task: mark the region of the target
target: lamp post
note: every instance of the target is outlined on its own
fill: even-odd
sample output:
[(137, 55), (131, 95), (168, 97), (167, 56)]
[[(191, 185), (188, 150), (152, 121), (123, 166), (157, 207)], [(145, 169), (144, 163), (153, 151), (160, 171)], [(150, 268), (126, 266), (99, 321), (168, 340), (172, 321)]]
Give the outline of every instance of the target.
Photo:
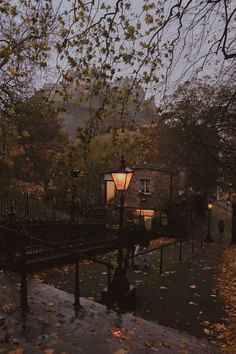
[(110, 287), (110, 295), (112, 299), (121, 304), (125, 303), (127, 295), (130, 291), (130, 285), (127, 278), (126, 270), (124, 265), (123, 246), (124, 237), (123, 233), (124, 229), (124, 201), (125, 191), (127, 191), (134, 171), (128, 167), (125, 167), (125, 161), (122, 155), (120, 166), (116, 169), (111, 172), (116, 188), (120, 194), (119, 233), (118, 234), (118, 241), (117, 264), (117, 268), (115, 269), (114, 276), (111, 282)]
[(204, 241), (210, 243), (208, 242), (213, 242), (213, 240), (211, 236), (211, 215), (213, 204), (210, 202), (209, 201), (207, 206), (208, 210), (208, 222), (207, 233), (206, 237)]
[(76, 200), (77, 198), (77, 191), (78, 177), (80, 173), (80, 170), (76, 168), (74, 168), (71, 172), (72, 184), (72, 188), (71, 205), (71, 223), (75, 223)]

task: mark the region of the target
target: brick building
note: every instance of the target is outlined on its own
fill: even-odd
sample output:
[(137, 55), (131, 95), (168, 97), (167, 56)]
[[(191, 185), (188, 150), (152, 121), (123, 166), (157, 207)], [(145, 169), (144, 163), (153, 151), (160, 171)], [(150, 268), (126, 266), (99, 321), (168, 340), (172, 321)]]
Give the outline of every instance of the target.
[[(159, 225), (166, 225), (170, 222), (172, 206), (180, 204), (186, 195), (189, 189), (188, 173), (187, 169), (174, 169), (158, 166), (148, 166), (144, 165), (144, 166), (134, 168), (134, 173), (128, 190), (125, 195), (125, 218), (134, 220), (136, 222), (143, 220), (149, 225), (154, 221)], [(108, 171), (104, 171), (101, 175), (101, 204), (105, 206), (111, 205), (110, 206), (119, 204), (119, 192), (115, 191), (115, 186), (111, 175)]]

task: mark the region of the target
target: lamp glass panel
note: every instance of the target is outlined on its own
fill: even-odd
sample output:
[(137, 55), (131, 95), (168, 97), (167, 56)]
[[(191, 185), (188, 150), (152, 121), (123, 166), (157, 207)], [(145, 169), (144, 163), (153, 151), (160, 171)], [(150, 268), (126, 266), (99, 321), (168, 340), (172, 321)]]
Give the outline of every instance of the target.
[(127, 174), (126, 177), (125, 190), (129, 189), (128, 188), (133, 175), (133, 172), (131, 172)]
[(112, 173), (112, 175), (114, 182), (116, 186), (116, 189), (120, 191), (125, 190), (127, 190), (129, 186), (132, 176), (133, 173), (131, 172), (129, 173)]

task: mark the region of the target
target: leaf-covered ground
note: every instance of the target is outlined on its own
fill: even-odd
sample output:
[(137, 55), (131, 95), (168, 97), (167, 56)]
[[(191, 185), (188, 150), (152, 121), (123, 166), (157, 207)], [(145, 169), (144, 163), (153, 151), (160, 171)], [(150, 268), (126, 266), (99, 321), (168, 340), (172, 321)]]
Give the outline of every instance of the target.
[(225, 326), (216, 327), (215, 330), (218, 330), (220, 333), (220, 343), (222, 347), (225, 352), (231, 354), (236, 353), (236, 245), (231, 245), (224, 250), (222, 262), (220, 269), (220, 274), (218, 280), (218, 285), (220, 290), (220, 294), (224, 301), (225, 307), (227, 314), (227, 320)]
[[(192, 243), (185, 242), (183, 248), (183, 262), (179, 264), (179, 245), (172, 246), (164, 249), (163, 276), (159, 275), (160, 257), (160, 251), (154, 251), (149, 256), (149, 268), (144, 268), (142, 263), (137, 269), (129, 267), (128, 272), (128, 278), (131, 284), (137, 288), (137, 304), (134, 314), (148, 320), (186, 332), (199, 338), (204, 338), (220, 346), (227, 353), (233, 354), (235, 345), (235, 307), (236, 297), (235, 284), (236, 280), (235, 261), (235, 248), (227, 246), (230, 240), (230, 227), (231, 215), (227, 209), (215, 208), (213, 212), (212, 235), (214, 242), (210, 244), (205, 244), (202, 250), (199, 242), (195, 245), (194, 254), (192, 254)], [(107, 270), (104, 266), (88, 261), (81, 261), (80, 270), (80, 276), (81, 296), (101, 303), (101, 294), (107, 282)], [(74, 292), (74, 266), (65, 266), (58, 269), (35, 275), (39, 280), (72, 293)], [(224, 239), (220, 238), (217, 231), (218, 219), (224, 217), (226, 225)], [(116, 265), (116, 252), (109, 252), (99, 256), (102, 261), (110, 261)], [(152, 242), (150, 248), (155, 248), (161, 243), (171, 242), (169, 240), (161, 239)]]

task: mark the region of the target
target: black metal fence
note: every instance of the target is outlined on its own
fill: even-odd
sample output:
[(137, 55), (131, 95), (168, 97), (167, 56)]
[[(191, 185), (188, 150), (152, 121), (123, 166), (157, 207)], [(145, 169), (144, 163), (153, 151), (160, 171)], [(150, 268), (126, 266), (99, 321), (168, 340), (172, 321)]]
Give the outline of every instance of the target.
[(196, 239), (192, 239), (188, 240), (180, 239), (170, 242), (163, 244), (155, 248), (145, 250), (135, 255), (129, 256), (129, 258), (138, 257), (155, 252), (159, 252), (159, 274), (162, 275), (163, 273), (165, 262), (165, 249), (167, 249), (174, 248), (175, 252), (176, 253), (172, 256), (177, 261), (182, 262), (184, 257), (183, 252), (186, 251), (186, 253), (194, 254), (196, 250), (196, 248), (203, 248), (203, 233), (201, 233), (200, 238)]
[(72, 201), (70, 195), (59, 194), (42, 197), (38, 197), (32, 194), (13, 191), (8, 190), (0, 192), (0, 223), (9, 225), (13, 221), (20, 223), (20, 222), (29, 223), (38, 222), (36, 223), (45, 222), (70, 222), (77, 223), (90, 222), (104, 220), (105, 216), (105, 210), (92, 204), (87, 201), (84, 202), (77, 200)]

